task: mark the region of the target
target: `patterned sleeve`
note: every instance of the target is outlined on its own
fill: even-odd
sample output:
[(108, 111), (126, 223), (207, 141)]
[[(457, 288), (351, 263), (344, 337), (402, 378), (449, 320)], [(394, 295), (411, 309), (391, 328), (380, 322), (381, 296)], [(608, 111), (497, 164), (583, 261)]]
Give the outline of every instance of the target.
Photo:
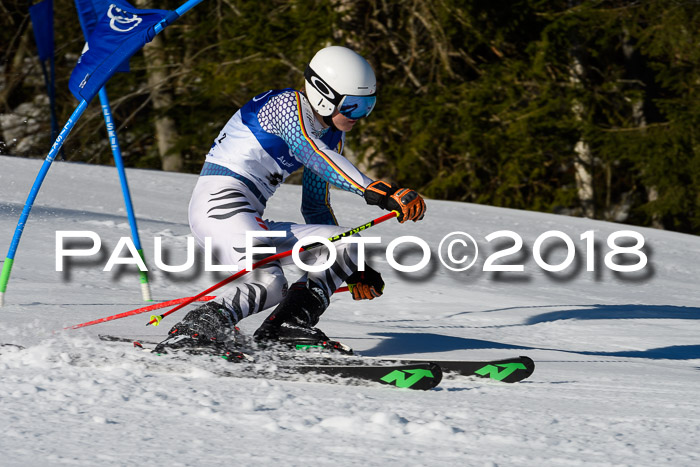
[(338, 225), (338, 224), (330, 204), (330, 197), (329, 184), (315, 173), (313, 171), (305, 169), (303, 173), (302, 186), (303, 186), (301, 211), (306, 223), (311, 224)]
[(344, 190), (363, 195), (365, 189), (372, 181), (343, 156), (332, 150), (317, 137), (312, 134), (313, 122), (313, 115), (308, 103), (302, 103), (302, 98), (299, 92), (290, 91), (271, 98), (260, 111), (258, 118), (262, 128), (266, 131), (281, 137), (287, 144), (294, 155), (304, 166), (323, 180), (332, 184)]

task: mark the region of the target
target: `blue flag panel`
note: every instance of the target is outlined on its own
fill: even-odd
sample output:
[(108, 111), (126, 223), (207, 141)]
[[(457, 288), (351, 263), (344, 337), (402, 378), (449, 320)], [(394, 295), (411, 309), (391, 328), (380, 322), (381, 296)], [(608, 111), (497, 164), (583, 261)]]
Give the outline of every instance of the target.
[(40, 60), (44, 61), (53, 57), (54, 51), (54, 38), (53, 15), (53, 0), (45, 0), (29, 7), (33, 30)]
[[(98, 21), (106, 12), (111, 3), (109, 0), (75, 0), (77, 10), (82, 30), (86, 41), (95, 28)], [(129, 64), (128, 60), (121, 64), (117, 70), (117, 72), (129, 72)]]
[(74, 96), (79, 100), (90, 101), (118, 69), (120, 65), (126, 61), (143, 46), (152, 40), (155, 35), (154, 26), (164, 19), (169, 23), (175, 20), (179, 16), (175, 11), (161, 10), (139, 10), (123, 0), (110, 0), (106, 11), (97, 22), (87, 41), (85, 49), (71, 75), (69, 82), (69, 87)]
[(107, 10), (111, 2), (108, 0), (75, 0), (76, 7), (80, 18), (80, 23), (85, 36), (88, 37), (95, 28), (99, 19)]

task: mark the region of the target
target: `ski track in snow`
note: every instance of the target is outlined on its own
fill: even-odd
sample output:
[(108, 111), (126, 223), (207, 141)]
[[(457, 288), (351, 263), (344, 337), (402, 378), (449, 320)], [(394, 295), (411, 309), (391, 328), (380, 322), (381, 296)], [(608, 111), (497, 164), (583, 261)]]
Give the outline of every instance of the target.
[[(530, 379), (513, 385), (448, 375), (437, 389), (425, 392), (374, 386), (347, 386), (307, 381), (218, 377), (214, 371), (226, 361), (174, 361), (131, 350), (128, 344), (99, 342), (97, 334), (162, 337), (181, 312), (159, 327), (145, 327), (148, 313), (63, 333), (63, 327), (141, 307), (138, 276), (127, 266), (110, 273), (101, 271), (119, 237), (130, 235), (115, 168), (54, 162), (26, 226), (0, 317), (0, 342), (25, 346), (0, 348), (1, 466), (89, 465), (303, 465), (316, 464), (361, 465), (576, 466), (691, 466), (700, 464), (700, 405), (697, 386), (700, 381), (700, 290), (697, 286), (700, 239), (692, 236), (575, 218), (457, 203), (429, 201), (426, 221), (416, 224), (385, 223), (364, 234), (383, 237), (383, 247), (400, 235), (416, 235), (429, 242), (434, 256), (441, 238), (460, 229), (476, 237), (484, 251), (474, 269), (459, 274), (446, 270), (434, 257), (426, 271), (404, 275), (391, 270), (380, 248), (370, 249), (369, 261), (383, 272), (387, 285), (384, 298), (359, 304), (340, 293), (320, 323), (323, 330), (365, 355), (450, 359), (493, 359), (522, 354), (532, 357), (538, 366)], [(162, 236), (172, 265), (186, 260), (187, 204), (197, 176), (128, 169), (147, 264), (153, 264), (153, 236)], [(41, 160), (0, 157), (0, 245), (7, 246)], [(606, 235), (627, 228), (644, 234), (651, 263), (642, 274), (615, 274), (603, 267)], [(533, 261), (531, 251), (537, 236), (548, 230), (564, 230), (577, 245), (575, 266), (561, 273), (544, 273)], [(56, 230), (95, 230), (105, 246), (97, 258), (70, 259), (65, 273), (54, 271)], [(225, 276), (199, 270), (181, 274), (149, 273), (154, 297), (161, 301), (195, 294)], [(479, 273), (485, 257), (495, 249), (483, 237), (504, 228), (519, 233), (525, 249), (507, 260), (525, 264), (525, 273)], [(380, 214), (354, 195), (333, 191), (334, 208), (344, 226), (354, 226)], [(299, 187), (284, 186), (270, 204), (265, 217), (299, 221)], [(596, 273), (585, 270), (585, 245), (578, 236), (589, 229), (595, 231), (598, 251)], [(252, 332), (263, 317), (259, 314), (240, 323), (244, 332)], [(554, 248), (549, 258), (551, 265), (564, 260), (563, 250)], [(408, 265), (416, 256), (410, 251), (403, 260)]]

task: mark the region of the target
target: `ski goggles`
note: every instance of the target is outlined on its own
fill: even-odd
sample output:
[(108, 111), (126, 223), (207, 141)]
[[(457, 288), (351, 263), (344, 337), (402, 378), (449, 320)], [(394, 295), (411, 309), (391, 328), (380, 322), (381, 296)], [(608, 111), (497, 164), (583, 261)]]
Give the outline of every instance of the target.
[(373, 109), (376, 103), (376, 95), (365, 96), (345, 95), (338, 106), (340, 114), (351, 120), (356, 120), (368, 116)]

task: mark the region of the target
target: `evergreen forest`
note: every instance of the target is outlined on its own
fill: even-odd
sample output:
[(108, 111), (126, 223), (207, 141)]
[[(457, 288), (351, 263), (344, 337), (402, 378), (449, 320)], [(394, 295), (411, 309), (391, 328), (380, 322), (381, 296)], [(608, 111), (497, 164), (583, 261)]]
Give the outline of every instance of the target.
[[(130, 59), (131, 72), (116, 74), (107, 85), (125, 163), (130, 167), (197, 173), (211, 144), (227, 120), (252, 97), (267, 90), (302, 86), (304, 67), (318, 49), (330, 45), (346, 45), (364, 56), (374, 67), (378, 80), (378, 107), (348, 135), (345, 155), (370, 175), (416, 189), (427, 197), (571, 215), (700, 234), (700, 1), (694, 0), (433, 0), (302, 0), (282, 1), (205, 0)], [(44, 158), (51, 144), (51, 113), (28, 10), (31, 0), (0, 0), (0, 154)], [(56, 112), (60, 128), (78, 103), (68, 89), (68, 78), (85, 44), (73, 1), (54, 0), (55, 16)], [(61, 156), (66, 160), (100, 164), (113, 164), (99, 102), (96, 98), (68, 138)], [(175, 9), (181, 3), (175, 0), (131, 0), (139, 8)]]

